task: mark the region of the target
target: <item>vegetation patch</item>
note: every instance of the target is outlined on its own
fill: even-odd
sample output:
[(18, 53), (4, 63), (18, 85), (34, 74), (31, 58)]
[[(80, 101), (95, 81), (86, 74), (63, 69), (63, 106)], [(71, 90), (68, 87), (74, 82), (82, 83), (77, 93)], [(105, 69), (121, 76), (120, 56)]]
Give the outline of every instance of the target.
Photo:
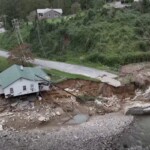
[[(103, 6), (101, 2), (95, 0), (93, 4), (92, 1), (87, 2), (87, 9), (85, 10), (84, 4), (80, 0), (82, 11), (77, 12), (76, 15), (66, 15), (61, 18), (45, 20), (41, 21), (33, 21), (33, 23), (27, 24), (24, 23), (21, 28), (21, 33), (23, 37), (24, 42), (31, 44), (32, 48), (32, 52), (38, 57), (40, 57), (52, 60), (67, 62), (87, 65), (88, 66), (93, 66), (97, 68), (105, 67), (107, 66), (116, 70), (122, 65), (133, 63), (150, 61), (150, 39), (150, 30), (149, 25), (150, 11), (148, 7), (149, 3), (145, 1), (142, 3), (134, 3), (130, 8), (122, 9), (115, 9), (111, 7), (101, 7)], [(14, 31), (9, 31), (4, 34), (0, 34), (0, 47), (8, 50), (13, 48), (18, 44), (17, 41), (16, 35)]]
[(95, 79), (81, 75), (72, 74), (56, 70), (52, 69), (50, 70), (45, 70), (50, 77), (51, 75), (52, 82), (55, 83), (61, 82), (69, 79), (78, 79), (87, 80), (91, 81), (100, 82), (100, 80)]
[(0, 57), (0, 72), (1, 72), (9, 67), (10, 65), (7, 60), (7, 59)]

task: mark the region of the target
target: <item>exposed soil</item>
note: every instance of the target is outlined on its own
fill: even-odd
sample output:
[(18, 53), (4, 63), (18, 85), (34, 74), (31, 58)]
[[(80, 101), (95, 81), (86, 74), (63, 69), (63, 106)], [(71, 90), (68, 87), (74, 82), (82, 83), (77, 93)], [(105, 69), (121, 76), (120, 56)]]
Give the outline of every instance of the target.
[(150, 82), (150, 63), (140, 63), (136, 64), (131, 64), (123, 66), (120, 71), (120, 76), (123, 81), (128, 83), (132, 83), (131, 82), (135, 84), (140, 87), (145, 88), (148, 86), (149, 86)]
[(78, 90), (80, 94), (86, 94), (90, 96), (97, 96), (101, 95), (105, 97), (110, 97), (114, 95), (115, 95), (122, 99), (129, 97), (134, 96), (135, 92), (135, 88), (134, 84), (127, 85), (120, 87), (114, 87), (110, 85), (104, 83), (98, 82), (89, 81), (85, 80), (69, 80), (62, 82), (58, 84), (58, 86), (64, 89), (69, 87), (70, 89), (74, 89)]
[[(122, 103), (126, 98), (131, 99), (135, 94), (135, 88), (132, 84), (117, 88), (111, 86), (103, 83), (83, 80), (67, 80), (57, 84), (55, 88), (54, 86), (51, 91), (41, 93), (42, 100), (38, 100), (35, 95), (30, 95), (24, 98), (23, 97), (10, 99), (9, 100), (1, 99), (1, 103), (0, 124), (4, 129), (11, 130), (29, 130), (37, 128), (40, 129), (50, 129), (56, 127), (62, 126), (66, 126), (68, 121), (78, 114), (86, 114), (90, 116), (101, 115), (107, 113), (116, 112), (120, 111)], [(84, 98), (84, 103), (79, 103), (81, 102), (77, 100), (78, 96)], [(72, 95), (68, 93), (74, 94)]]

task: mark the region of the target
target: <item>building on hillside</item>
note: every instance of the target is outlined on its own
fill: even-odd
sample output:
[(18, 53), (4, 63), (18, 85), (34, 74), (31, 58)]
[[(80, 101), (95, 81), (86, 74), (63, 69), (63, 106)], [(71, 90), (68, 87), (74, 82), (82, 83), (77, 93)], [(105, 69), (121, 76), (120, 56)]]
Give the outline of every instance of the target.
[(13, 97), (18, 96), (34, 93), (37, 93), (41, 91), (49, 90), (50, 84), (50, 79), (48, 75), (41, 69), (37, 67), (25, 67), (17, 65), (13, 65), (1, 73), (0, 74), (0, 94), (5, 96), (5, 98)]
[(63, 12), (63, 10), (61, 9), (51, 9), (47, 8), (45, 9), (37, 9), (37, 16), (39, 20), (45, 19), (49, 19), (61, 17)]
[(0, 23), (0, 28), (3, 28), (4, 24), (1, 20)]
[(6, 31), (4, 27), (4, 24), (1, 20), (0, 23), (0, 33), (4, 33)]

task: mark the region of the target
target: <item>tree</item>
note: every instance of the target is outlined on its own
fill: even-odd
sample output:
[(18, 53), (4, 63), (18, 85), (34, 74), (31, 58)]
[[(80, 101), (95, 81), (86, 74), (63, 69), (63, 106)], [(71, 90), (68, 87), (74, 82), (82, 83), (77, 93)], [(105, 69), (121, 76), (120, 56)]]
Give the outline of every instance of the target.
[(13, 63), (25, 66), (27, 65), (34, 60), (33, 54), (32, 54), (31, 50), (31, 46), (29, 44), (25, 43), (22, 44), (16, 47), (10, 51), (10, 55), (8, 59), (9, 62), (12, 63)]
[(27, 20), (27, 17), (31, 11), (35, 10), (39, 8), (45, 8), (50, 6), (48, 5), (50, 5), (48, 0), (12, 0), (14, 1), (10, 0), (0, 0), (0, 16), (2, 15), (6, 15), (7, 17), (7, 24), (8, 22), (10, 26), (11, 24), (11, 20), (15, 18), (22, 20), (21, 19)]
[(79, 2), (76, 2), (72, 4), (71, 9), (73, 14), (75, 14), (81, 10), (81, 6)]

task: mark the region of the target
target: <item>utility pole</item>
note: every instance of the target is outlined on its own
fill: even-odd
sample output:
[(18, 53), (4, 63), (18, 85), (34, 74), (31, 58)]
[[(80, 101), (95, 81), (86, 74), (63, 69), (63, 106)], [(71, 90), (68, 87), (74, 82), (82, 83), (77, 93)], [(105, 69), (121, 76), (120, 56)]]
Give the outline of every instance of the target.
[[(37, 32), (39, 43), (43, 52), (43, 53), (46, 58), (46, 55), (43, 45), (41, 38), (40, 33), (39, 21), (37, 15), (36, 16), (36, 26)], [(36, 12), (36, 14), (37, 14), (37, 13)]]
[(7, 15), (3, 15), (2, 18), (3, 16), (4, 26), (6, 30), (7, 20), (6, 22)]
[[(14, 19), (11, 21), (14, 29), (15, 30), (18, 43), (19, 46), (20, 44), (20, 49), (24, 60), (26, 61), (26, 58), (23, 51), (21, 44), (23, 44), (23, 39), (20, 32), (20, 25), (18, 19)], [(23, 60), (22, 61), (22, 65), (24, 65)]]
[(20, 45), (22, 43), (23, 45), (23, 40), (22, 36), (20, 32), (20, 24), (18, 20), (19, 19), (13, 19), (12, 22), (13, 28), (14, 28), (16, 32), (18, 37), (19, 37)]

